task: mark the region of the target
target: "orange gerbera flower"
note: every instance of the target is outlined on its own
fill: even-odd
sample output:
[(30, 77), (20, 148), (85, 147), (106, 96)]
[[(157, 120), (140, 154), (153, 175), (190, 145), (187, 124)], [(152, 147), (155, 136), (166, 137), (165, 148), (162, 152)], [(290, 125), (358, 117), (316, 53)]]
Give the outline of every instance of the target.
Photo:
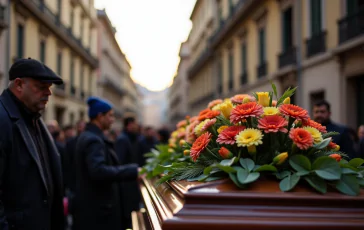
[(201, 121), (202, 121), (206, 119), (210, 119), (214, 118), (220, 114), (220, 111), (215, 111), (208, 109), (204, 109), (206, 110), (202, 110), (199, 114), (198, 120)]
[(222, 103), (224, 101), (221, 99), (217, 99), (215, 100), (214, 100), (210, 102), (209, 101), (208, 108), (211, 109), (215, 106)]
[(330, 150), (340, 151), (338, 150), (340, 150), (340, 146), (335, 143), (331, 141), (330, 141), (329, 145), (326, 147)]
[(258, 128), (264, 130), (265, 133), (277, 132), (279, 131), (285, 133), (286, 133), (289, 131), (284, 127), (288, 126), (288, 121), (284, 118), (281, 116), (277, 115), (274, 115), (270, 116), (266, 116), (258, 120)]
[(231, 126), (225, 129), (219, 134), (217, 139), (216, 142), (220, 144), (226, 144), (231, 145), (235, 144), (236, 140), (235, 141), (235, 136), (245, 129), (245, 127), (243, 126)]
[(255, 98), (247, 94), (238, 94), (230, 98), (231, 102), (237, 104), (242, 104), (244, 99), (245, 98), (249, 98), (250, 101), (255, 101)]
[(306, 121), (309, 117), (308, 112), (302, 108), (298, 106), (290, 104), (284, 104), (279, 107), (280, 113), (291, 117), (299, 120)]
[(230, 121), (235, 124), (249, 117), (258, 117), (262, 115), (264, 113), (263, 108), (262, 106), (255, 102), (249, 102), (244, 104), (238, 105), (232, 110), (230, 117)]
[(334, 159), (338, 162), (340, 162), (342, 158), (341, 155), (337, 154), (331, 154), (328, 156)]
[(218, 152), (220, 156), (224, 159), (229, 159), (233, 157), (233, 155), (227, 148), (223, 147), (222, 146)]
[(303, 122), (303, 126), (309, 126), (317, 129), (318, 130), (323, 133), (327, 133), (326, 127), (314, 121), (309, 118), (307, 120)]
[(310, 133), (302, 128), (291, 129), (289, 136), (293, 141), (295, 145), (296, 144), (299, 149), (306, 150), (312, 146), (314, 142), (314, 140)]
[(178, 122), (176, 126), (178, 128), (179, 128), (183, 127), (187, 125), (187, 121), (186, 120), (182, 120)]
[(207, 132), (206, 132), (196, 139), (196, 140), (193, 144), (190, 151), (190, 154), (193, 161), (196, 161), (199, 157), (202, 151), (204, 151), (211, 139), (211, 133)]

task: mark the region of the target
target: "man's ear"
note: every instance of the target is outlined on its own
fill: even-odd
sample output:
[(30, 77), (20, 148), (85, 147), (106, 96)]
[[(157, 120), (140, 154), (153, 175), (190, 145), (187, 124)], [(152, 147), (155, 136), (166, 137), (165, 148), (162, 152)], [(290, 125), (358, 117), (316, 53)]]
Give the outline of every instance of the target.
[(22, 90), (23, 86), (24, 83), (22, 79), (18, 78), (17, 77), (14, 81), (14, 85), (15, 89), (20, 90)]

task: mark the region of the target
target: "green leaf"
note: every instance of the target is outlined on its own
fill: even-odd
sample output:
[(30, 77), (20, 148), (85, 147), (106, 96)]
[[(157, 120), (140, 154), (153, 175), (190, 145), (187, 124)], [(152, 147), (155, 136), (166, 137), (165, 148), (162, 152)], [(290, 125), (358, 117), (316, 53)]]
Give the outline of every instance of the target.
[(233, 164), (236, 157), (231, 158), (233, 159), (226, 159), (221, 161), (220, 164), (220, 165), (227, 166), (231, 166)]
[(218, 168), (227, 173), (235, 173), (236, 171), (233, 167), (229, 166), (217, 165)]
[(165, 170), (171, 169), (171, 165), (167, 166), (157, 165), (154, 169), (152, 175), (155, 176), (159, 175), (165, 172)]
[(328, 132), (324, 134), (322, 134), (322, 138), (325, 139), (329, 137), (336, 136), (334, 135), (338, 135), (341, 133), (337, 132)]
[(362, 178), (357, 178), (358, 184), (362, 187), (364, 187), (364, 179)]
[(275, 96), (277, 100), (277, 98), (278, 98), (276, 85), (271, 81), (272, 88)]
[(271, 108), (272, 104), (273, 98), (273, 93), (271, 92), (269, 92), (269, 99), (270, 97), (269, 105)]
[(341, 175), (341, 172), (339, 163), (334, 159), (326, 156), (322, 156), (322, 157), (317, 158), (313, 164), (313, 165), (312, 169), (315, 170), (315, 173), (322, 178), (328, 180), (339, 180)]
[(283, 179), (286, 177), (287, 177), (292, 174), (291, 173), (290, 171), (281, 171), (283, 172), (278, 172), (275, 174), (277, 178), (278, 179), (282, 180)]
[(299, 177), (297, 174), (293, 174), (286, 177), (280, 182), (279, 186), (281, 190), (282, 191), (287, 192), (285, 191), (290, 191), (292, 189), (296, 186), (300, 179), (300, 175)]
[(232, 173), (229, 173), (229, 176), (232, 181), (233, 181), (236, 186), (243, 189), (246, 188), (246, 185), (241, 184), (238, 180), (236, 174)]
[(349, 161), (349, 165), (353, 166), (353, 167), (357, 168), (362, 165), (364, 164), (364, 159), (359, 158), (355, 158)]
[(325, 181), (321, 178), (317, 176), (311, 175), (313, 176), (308, 176), (303, 178), (315, 189), (319, 192), (324, 194), (325, 193), (327, 192), (327, 185)]
[(243, 168), (247, 169), (249, 172), (253, 170), (255, 165), (254, 161), (249, 158), (241, 158), (240, 160), (240, 164), (241, 164)]
[(259, 167), (254, 169), (255, 172), (269, 171), (270, 172), (277, 172), (277, 168), (275, 166), (271, 165), (263, 165)]
[(238, 181), (242, 184), (246, 184), (251, 183), (255, 181), (259, 178), (260, 174), (259, 172), (254, 172), (250, 173), (245, 169), (240, 169), (239, 171), (238, 169), (237, 175)]
[(209, 177), (205, 179), (205, 182), (208, 182), (222, 179), (225, 177)]
[(344, 164), (348, 164), (348, 161), (344, 159), (341, 159), (339, 163), (341, 164), (339, 165)]
[(341, 168), (347, 168), (357, 172), (358, 170), (359, 172), (359, 169), (352, 166), (347, 163), (348, 164), (344, 164), (340, 162), (341, 163), (339, 163)]
[(355, 176), (351, 175), (342, 175), (341, 179), (336, 184), (336, 188), (341, 192), (348, 195), (355, 196), (359, 195), (360, 191), (360, 187), (358, 182)]
[(359, 174), (357, 172), (349, 168), (341, 168), (341, 173), (344, 174), (356, 174), (354, 175)]
[(203, 174), (199, 176), (194, 178), (187, 179), (187, 181), (191, 182), (196, 181), (200, 181), (201, 179), (205, 179), (209, 176), (207, 175), (205, 175)]
[(291, 97), (294, 93), (297, 88), (298, 87), (296, 87), (292, 89), (289, 87), (283, 94), (277, 102), (277, 108), (282, 102), (283, 104), (283, 102), (287, 97)]
[(310, 172), (308, 171), (303, 170), (303, 171), (296, 172), (297, 175), (300, 176), (305, 176), (310, 174)]
[(216, 165), (213, 165), (206, 167), (203, 172), (205, 175), (209, 175), (212, 170), (215, 166)]
[(327, 147), (331, 141), (332, 138), (330, 137), (325, 139), (320, 143), (318, 144), (315, 144), (313, 147), (317, 149), (323, 149)]
[(307, 175), (311, 169), (311, 163), (309, 159), (306, 156), (302, 155), (295, 155), (291, 157), (290, 156), (289, 163), (293, 169), (294, 169), (298, 172), (300, 172), (300, 175)]

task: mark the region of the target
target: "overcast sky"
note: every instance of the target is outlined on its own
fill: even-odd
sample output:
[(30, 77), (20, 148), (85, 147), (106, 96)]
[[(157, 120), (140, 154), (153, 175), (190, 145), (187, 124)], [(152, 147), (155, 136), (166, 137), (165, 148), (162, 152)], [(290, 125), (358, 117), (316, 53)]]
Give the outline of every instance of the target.
[(191, 26), (189, 18), (196, 0), (95, 0), (95, 7), (98, 9), (106, 8), (106, 12), (117, 31), (116, 37), (122, 50), (127, 56), (132, 68), (131, 74), (134, 81), (152, 90), (158, 91), (168, 87), (172, 82), (179, 60), (178, 54), (180, 43), (187, 39)]

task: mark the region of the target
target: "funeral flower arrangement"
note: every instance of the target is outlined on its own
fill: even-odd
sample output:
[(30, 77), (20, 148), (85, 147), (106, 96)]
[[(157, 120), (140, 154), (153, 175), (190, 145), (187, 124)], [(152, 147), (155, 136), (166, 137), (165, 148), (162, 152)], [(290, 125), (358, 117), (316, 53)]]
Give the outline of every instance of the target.
[(161, 183), (171, 180), (212, 181), (228, 177), (240, 188), (244, 189), (263, 176), (268, 177), (273, 177), (280, 181), (279, 186), (282, 191), (290, 191), (300, 182), (305, 182), (321, 193), (326, 193), (330, 186), (347, 195), (359, 195), (360, 187), (364, 185), (364, 174), (363, 159), (358, 158), (347, 161), (345, 153), (339, 151), (340, 147), (332, 141), (332, 136), (338, 134), (333, 132), (327, 132), (325, 127), (310, 119), (307, 111), (296, 105), (290, 104), (290, 98), (297, 88), (289, 89), (279, 98), (274, 83), (272, 86), (273, 92), (258, 92), (252, 95), (242, 94), (223, 100), (219, 99), (212, 101), (196, 117), (188, 117), (177, 124), (177, 128), (172, 134), (168, 146), (159, 145), (156, 149), (146, 155), (148, 159), (143, 171), (150, 177), (162, 175), (159, 181)]

